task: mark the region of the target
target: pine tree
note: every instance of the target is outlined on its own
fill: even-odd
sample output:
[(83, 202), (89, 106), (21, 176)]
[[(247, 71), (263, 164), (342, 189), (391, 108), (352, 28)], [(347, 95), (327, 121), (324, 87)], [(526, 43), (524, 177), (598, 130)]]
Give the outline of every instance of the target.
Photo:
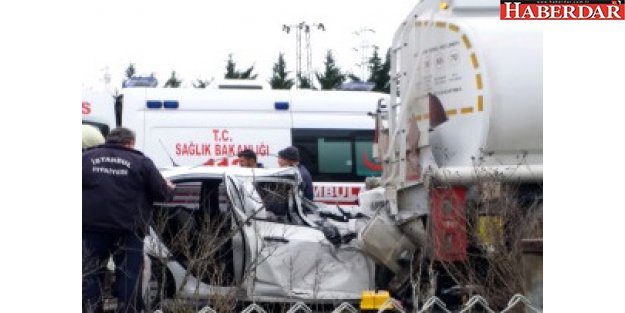
[(211, 82), (207, 80), (197, 79), (196, 78), (196, 82), (193, 83), (194, 88), (207, 88), (210, 83)]
[(290, 89), (294, 83), (293, 79), (288, 78), (288, 73), (290, 73), (286, 71), (286, 63), (284, 59), (284, 53), (279, 53), (278, 61), (275, 64), (274, 62), (272, 78), (269, 80), (272, 89)]
[(318, 72), (316, 74), (317, 79), (319, 82), (322, 90), (336, 89), (344, 82), (346, 77), (336, 65), (331, 50), (328, 50), (326, 56), (324, 63), (325, 67), (323, 75)]
[(136, 73), (135, 64), (131, 62), (125, 71), (126, 78), (129, 79), (135, 77)]
[(232, 58), (232, 54), (229, 54), (229, 57), (226, 66), (226, 72), (224, 78), (229, 79), (256, 79), (257, 75), (257, 74), (252, 75), (252, 74), (254, 67), (253, 65), (246, 70), (244, 71), (238, 71), (236, 68), (236, 64), (233, 60)]
[(390, 75), (391, 65), (390, 52), (390, 48), (386, 51), (385, 61), (383, 64), (380, 76), (380, 85), (383, 89), (379, 90), (385, 93), (390, 94)]
[(182, 82), (182, 80), (177, 79), (175, 70), (174, 72), (173, 70), (172, 73), (170, 77), (166, 82), (163, 87), (168, 88), (179, 88)]
[(374, 83), (373, 91), (377, 91), (389, 93), (390, 91), (390, 87), (389, 83), (390, 79), (389, 73), (390, 69), (390, 48), (387, 52), (384, 64), (378, 54), (378, 48), (376, 47), (371, 58), (369, 60), (369, 65), (370, 75), (367, 81)]
[(134, 63), (130, 63), (126, 69), (125, 72), (125, 77), (126, 77), (122, 82), (122, 86), (126, 86), (126, 85), (130, 79), (134, 78), (136, 74), (136, 71)]
[(308, 77), (305, 77), (301, 75), (299, 75), (298, 78), (299, 84), (299, 88), (302, 89), (311, 89), (312, 87), (311, 83)]
[(226, 71), (225, 78), (228, 79), (232, 79), (237, 78), (236, 65), (234, 61), (232, 59), (232, 54), (229, 54), (228, 59), (226, 66)]
[(257, 74), (253, 74), (252, 76), (253, 69), (254, 71), (254, 67), (252, 64), (247, 70), (243, 71), (240, 75), (240, 79), (255, 79), (257, 78)]
[(382, 60), (379, 56), (378, 51), (378, 46), (374, 47), (374, 48), (372, 56), (369, 58), (368, 63), (368, 68), (370, 73), (369, 77), (366, 81), (376, 83), (375, 87), (379, 87), (377, 83), (382, 69)]

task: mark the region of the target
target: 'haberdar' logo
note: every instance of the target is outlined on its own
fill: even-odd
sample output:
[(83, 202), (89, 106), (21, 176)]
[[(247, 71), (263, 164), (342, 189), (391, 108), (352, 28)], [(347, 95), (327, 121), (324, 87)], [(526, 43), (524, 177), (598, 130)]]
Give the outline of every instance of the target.
[(625, 20), (625, 0), (515, 0), (501, 0), (500, 5), (500, 19), (505, 20)]

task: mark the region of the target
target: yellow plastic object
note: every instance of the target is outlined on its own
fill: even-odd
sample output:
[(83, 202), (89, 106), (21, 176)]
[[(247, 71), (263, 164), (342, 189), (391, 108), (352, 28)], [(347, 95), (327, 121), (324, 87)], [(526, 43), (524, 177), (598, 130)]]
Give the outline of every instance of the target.
[(486, 244), (493, 244), (502, 242), (503, 224), (503, 219), (499, 216), (480, 216), (478, 220), (478, 238), (481, 243)]
[(440, 10), (444, 10), (448, 9), (448, 3), (446, 2), (441, 2), (440, 5)]
[[(391, 298), (389, 292), (383, 290), (376, 293), (375, 291), (362, 291), (361, 294), (360, 310), (378, 310)], [(393, 309), (393, 305), (391, 304), (386, 307), (386, 309)]]
[(375, 292), (373, 291), (363, 291), (361, 292), (361, 296), (360, 309), (363, 310), (374, 310), (375, 308)]

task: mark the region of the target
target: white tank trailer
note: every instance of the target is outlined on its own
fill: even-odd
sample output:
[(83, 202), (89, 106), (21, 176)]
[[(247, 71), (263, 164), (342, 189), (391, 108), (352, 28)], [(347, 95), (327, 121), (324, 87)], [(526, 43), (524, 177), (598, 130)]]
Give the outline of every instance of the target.
[[(467, 234), (466, 219), (475, 213), (466, 207), (468, 200), (481, 203), (501, 195), (508, 185), (515, 185), (515, 198), (530, 198), (542, 211), (542, 123), (542, 30), (533, 23), (522, 23), (499, 20), (499, 3), (491, 1), (424, 1), (418, 4), (396, 31), (391, 49), (391, 102), (379, 106), (375, 115), (377, 130), (376, 150), (383, 167), (383, 173), (377, 188), (361, 193), (360, 205), (374, 216), (359, 235), (362, 244), (372, 257), (395, 274), (395, 284), (407, 281), (410, 261), (417, 252), (424, 252), (433, 261), (450, 262), (467, 260), (467, 248), (476, 245), (473, 238), (484, 239), (484, 234)], [(497, 190), (487, 195), (475, 191), (487, 181)], [(491, 214), (478, 221), (480, 226), (498, 222)]]

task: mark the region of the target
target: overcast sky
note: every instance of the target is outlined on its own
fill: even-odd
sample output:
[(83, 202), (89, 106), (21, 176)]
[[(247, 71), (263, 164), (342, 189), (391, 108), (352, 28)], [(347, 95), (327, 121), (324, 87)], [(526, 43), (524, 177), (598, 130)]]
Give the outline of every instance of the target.
[(84, 87), (97, 87), (102, 84), (106, 67), (111, 75), (111, 85), (118, 86), (123, 78), (123, 72), (130, 62), (135, 63), (138, 74), (155, 73), (161, 85), (168, 78), (172, 70), (176, 70), (177, 76), (183, 80), (183, 87), (189, 87), (196, 78), (206, 79), (223, 77), (228, 54), (232, 53), (238, 69), (244, 69), (255, 64), (255, 72), (264, 80), (268, 79), (279, 52), (284, 52), (291, 78), (295, 69), (295, 33), (286, 34), (282, 29), (283, 24), (295, 24), (304, 21), (310, 24), (323, 22), (326, 32), (315, 29), (311, 32), (313, 67), (320, 71), (326, 49), (333, 49), (339, 67), (360, 76), (360, 69), (354, 64), (360, 61), (360, 55), (352, 49), (359, 46), (363, 38), (354, 34), (358, 29), (369, 28), (376, 32), (365, 32), (370, 43), (379, 46), (383, 55), (390, 45), (395, 30), (412, 9), (417, 1), (401, 0), (388, 1), (354, 0), (322, 0), (308, 1), (290, 0), (252, 1), (244, 0), (206, 1), (172, 1), (168, 4), (152, 1), (120, 1), (84, 2), (82, 25), (85, 29), (81, 43), (85, 58), (81, 67)]

